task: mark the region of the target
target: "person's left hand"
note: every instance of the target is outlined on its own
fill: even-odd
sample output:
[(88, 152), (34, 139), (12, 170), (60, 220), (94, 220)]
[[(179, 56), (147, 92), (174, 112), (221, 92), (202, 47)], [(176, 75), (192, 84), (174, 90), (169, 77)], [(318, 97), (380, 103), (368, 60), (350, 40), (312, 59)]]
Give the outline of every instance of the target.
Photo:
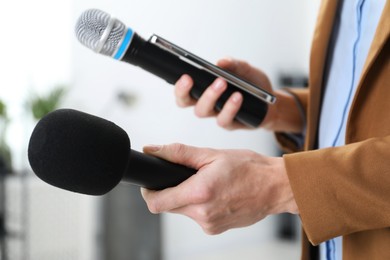
[(268, 215), (285, 212), (298, 213), (298, 209), (293, 196), (285, 168), (283, 158), (267, 157), (248, 150), (218, 150), (206, 148), (199, 148), (178, 144), (158, 146), (148, 146), (144, 148), (144, 152), (160, 158), (193, 168), (198, 169), (198, 172), (187, 180), (175, 187), (159, 191), (153, 191), (142, 188), (141, 191), (149, 209), (153, 213), (171, 212), (186, 215), (198, 223), (207, 234), (218, 234), (232, 228), (248, 226), (259, 221)]

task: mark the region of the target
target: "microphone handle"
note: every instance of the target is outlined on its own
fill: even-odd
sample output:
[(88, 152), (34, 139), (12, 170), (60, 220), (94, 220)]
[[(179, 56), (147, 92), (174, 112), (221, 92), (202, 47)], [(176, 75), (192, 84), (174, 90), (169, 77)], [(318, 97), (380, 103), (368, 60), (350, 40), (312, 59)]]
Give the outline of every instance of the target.
[[(217, 78), (208, 72), (198, 68), (182, 60), (177, 56), (143, 39), (138, 34), (134, 33), (132, 41), (122, 60), (142, 68), (161, 78), (165, 79), (168, 83), (173, 84), (184, 74), (190, 75), (194, 81), (194, 85), (190, 93), (193, 98), (199, 99), (208, 86)], [(257, 127), (263, 121), (268, 109), (268, 105), (258, 98), (229, 83), (226, 90), (217, 101), (215, 109), (219, 112), (227, 100), (233, 93), (238, 91), (242, 93), (243, 97), (243, 103), (235, 118), (239, 122), (252, 127)]]
[(131, 150), (127, 169), (121, 181), (123, 181), (143, 187), (153, 190), (161, 190), (170, 187), (176, 186), (197, 172), (197, 170), (181, 165), (177, 164), (149, 155), (133, 150)]

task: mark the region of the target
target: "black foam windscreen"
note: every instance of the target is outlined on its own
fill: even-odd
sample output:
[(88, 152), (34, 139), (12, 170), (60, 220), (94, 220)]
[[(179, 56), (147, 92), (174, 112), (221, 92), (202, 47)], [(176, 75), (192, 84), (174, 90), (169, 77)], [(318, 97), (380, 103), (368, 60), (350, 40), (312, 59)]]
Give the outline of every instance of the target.
[(71, 109), (60, 109), (48, 114), (40, 120), (34, 129), (31, 136), (28, 148), (28, 156), (31, 167), (36, 175), (44, 181), (54, 186), (71, 191), (92, 195), (101, 195), (106, 193), (116, 186), (120, 182), (122, 177), (126, 170), (130, 153), (130, 141), (128, 135), (122, 128), (107, 120), (95, 116)]

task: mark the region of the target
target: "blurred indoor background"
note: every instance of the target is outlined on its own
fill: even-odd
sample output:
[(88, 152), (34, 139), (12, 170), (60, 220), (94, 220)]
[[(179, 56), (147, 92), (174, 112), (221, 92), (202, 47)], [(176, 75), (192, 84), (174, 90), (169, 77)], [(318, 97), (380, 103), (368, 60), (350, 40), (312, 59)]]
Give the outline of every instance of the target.
[(105, 196), (97, 197), (76, 194), (51, 187), (36, 178), (29, 167), (26, 150), (31, 132), (40, 116), (50, 110), (62, 107), (73, 108), (106, 118), (125, 129), (129, 135), (133, 149), (141, 150), (143, 145), (180, 142), (197, 146), (220, 148), (244, 148), (268, 155), (280, 155), (272, 134), (263, 130), (241, 131), (227, 131), (218, 127), (213, 119), (200, 119), (194, 116), (192, 109), (180, 109), (175, 104), (172, 85), (138, 68), (94, 53), (80, 44), (74, 35), (74, 26), (79, 15), (86, 9), (98, 8), (115, 16), (146, 38), (155, 33), (214, 63), (220, 58), (227, 56), (243, 59), (266, 71), (275, 87), (283, 85), (304, 85), (307, 79), (310, 47), (319, 1), (289, 0), (199, 0), (195, 1), (181, 0), (111, 0), (56, 1), (42, 0), (14, 0), (0, 2), (0, 19), (2, 26), (0, 51), (0, 260), (175, 260), (298, 259), (300, 254), (300, 230), (298, 217), (289, 215), (273, 216), (247, 228), (235, 229), (216, 236), (205, 235), (194, 222), (182, 216), (165, 214), (153, 215), (148, 212), (137, 187), (121, 185)]

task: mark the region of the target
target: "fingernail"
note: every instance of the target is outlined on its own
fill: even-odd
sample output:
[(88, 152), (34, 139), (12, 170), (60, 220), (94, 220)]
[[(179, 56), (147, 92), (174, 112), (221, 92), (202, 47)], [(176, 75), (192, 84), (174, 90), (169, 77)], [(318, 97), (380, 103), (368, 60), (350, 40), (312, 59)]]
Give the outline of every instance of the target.
[(234, 103), (238, 103), (241, 102), (242, 98), (242, 97), (241, 93), (237, 92), (232, 95), (232, 100)]
[(161, 149), (161, 145), (148, 145), (146, 146), (142, 149), (146, 152), (154, 153), (159, 151)]
[(216, 79), (212, 87), (213, 87), (213, 89), (217, 91), (221, 89), (225, 86), (225, 82), (221, 79), (217, 78), (219, 79)]
[(189, 78), (186, 76), (182, 76), (180, 80), (180, 84), (179, 87), (181, 88), (188, 89), (186, 88), (190, 87), (191, 83)]

